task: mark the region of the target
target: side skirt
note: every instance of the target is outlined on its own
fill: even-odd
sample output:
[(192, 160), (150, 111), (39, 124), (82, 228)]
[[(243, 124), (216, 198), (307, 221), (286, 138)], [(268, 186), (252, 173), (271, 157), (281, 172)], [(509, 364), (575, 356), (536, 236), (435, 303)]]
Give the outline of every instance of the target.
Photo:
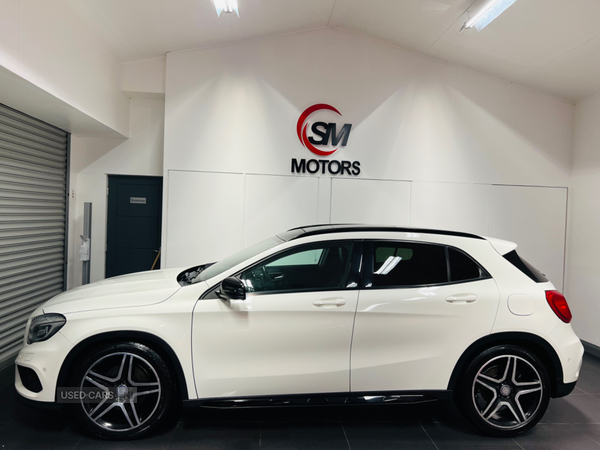
[(439, 400), (447, 400), (452, 399), (452, 391), (446, 390), (437, 390), (433, 391), (407, 391), (338, 393), (280, 395), (276, 396), (257, 396), (241, 397), (209, 398), (183, 401), (185, 406), (221, 409), (230, 409), (270, 407), (299, 406), (374, 405), (389, 404), (411, 404), (433, 402)]

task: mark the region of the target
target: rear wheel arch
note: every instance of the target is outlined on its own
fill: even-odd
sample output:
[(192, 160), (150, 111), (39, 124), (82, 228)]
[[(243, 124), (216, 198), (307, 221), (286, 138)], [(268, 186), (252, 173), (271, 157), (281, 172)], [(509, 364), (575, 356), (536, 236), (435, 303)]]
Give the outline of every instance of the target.
[(478, 340), (468, 347), (461, 356), (455, 366), (449, 381), (448, 390), (455, 390), (461, 376), (467, 368), (470, 362), (482, 352), (492, 347), (499, 345), (515, 345), (531, 351), (544, 363), (550, 379), (552, 397), (557, 396), (557, 389), (563, 378), (562, 364), (554, 348), (543, 338), (534, 334), (523, 332), (504, 332), (488, 335)]
[(64, 387), (68, 381), (70, 372), (78, 358), (88, 349), (104, 344), (131, 341), (146, 345), (151, 348), (161, 356), (170, 366), (176, 376), (180, 396), (182, 400), (188, 400), (187, 384), (181, 364), (178, 357), (169, 344), (162, 339), (150, 333), (135, 331), (117, 331), (103, 333), (89, 337), (77, 344), (69, 353), (63, 362), (59, 374), (56, 387)]

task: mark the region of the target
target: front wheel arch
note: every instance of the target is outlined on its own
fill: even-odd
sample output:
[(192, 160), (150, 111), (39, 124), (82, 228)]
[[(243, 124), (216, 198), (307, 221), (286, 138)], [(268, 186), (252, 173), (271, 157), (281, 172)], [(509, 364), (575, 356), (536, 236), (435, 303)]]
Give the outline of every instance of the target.
[(188, 396), (187, 385), (183, 370), (179, 359), (169, 344), (162, 339), (152, 334), (138, 331), (116, 331), (98, 334), (91, 336), (78, 343), (69, 353), (62, 364), (57, 381), (56, 388), (63, 387), (68, 380), (69, 374), (74, 364), (86, 349), (100, 345), (111, 343), (126, 341), (134, 341), (148, 346), (158, 353), (170, 366), (176, 375), (177, 381), (177, 386), (182, 400), (189, 400)]
[(453, 390), (457, 387), (460, 377), (474, 358), (485, 350), (498, 345), (513, 345), (521, 347), (530, 351), (536, 355), (544, 364), (549, 375), (551, 387), (550, 392), (551, 397), (558, 397), (558, 386), (563, 382), (563, 372), (561, 363), (557, 353), (551, 345), (544, 339), (532, 333), (520, 332), (503, 332), (488, 335), (478, 340), (469, 346), (463, 353), (456, 364), (449, 381), (448, 390)]

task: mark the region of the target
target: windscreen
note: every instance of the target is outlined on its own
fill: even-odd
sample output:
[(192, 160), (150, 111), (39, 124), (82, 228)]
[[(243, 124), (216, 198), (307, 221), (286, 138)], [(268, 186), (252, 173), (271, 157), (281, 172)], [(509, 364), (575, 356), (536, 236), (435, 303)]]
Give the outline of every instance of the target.
[(216, 276), (249, 259), (284, 242), (284, 241), (276, 236), (275, 236), (246, 248), (223, 259), (212, 265), (200, 273), (196, 281), (204, 281)]

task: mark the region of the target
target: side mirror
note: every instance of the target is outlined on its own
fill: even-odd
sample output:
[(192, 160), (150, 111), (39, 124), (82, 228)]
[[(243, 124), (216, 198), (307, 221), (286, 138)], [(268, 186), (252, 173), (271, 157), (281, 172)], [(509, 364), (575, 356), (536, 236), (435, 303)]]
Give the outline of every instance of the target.
[(245, 286), (241, 280), (237, 278), (233, 277), (228, 277), (222, 281), (220, 287), (216, 292), (218, 297), (224, 300), (246, 300), (246, 290)]

